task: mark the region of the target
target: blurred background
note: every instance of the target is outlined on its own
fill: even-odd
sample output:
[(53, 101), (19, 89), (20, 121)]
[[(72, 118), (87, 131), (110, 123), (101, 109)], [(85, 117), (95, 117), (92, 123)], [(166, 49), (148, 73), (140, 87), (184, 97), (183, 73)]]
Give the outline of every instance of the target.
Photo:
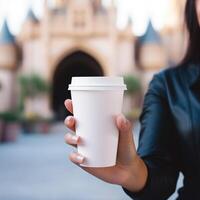
[[(155, 73), (166, 68), (175, 66), (183, 58), (186, 47), (186, 33), (184, 25), (184, 10), (185, 0), (80, 0), (0, 0), (0, 199), (5, 200), (80, 200), (101, 199), (126, 200), (130, 199), (119, 186), (114, 186), (100, 181), (84, 172), (68, 161), (67, 157), (72, 148), (65, 145), (63, 137), (69, 130), (63, 126), (63, 121), (68, 114), (62, 102), (67, 98), (71, 98), (70, 92), (67, 90), (72, 76), (123, 76), (128, 89), (124, 97), (123, 113), (134, 123), (134, 135), (137, 143), (138, 134), (140, 129), (138, 118), (141, 112), (144, 95), (150, 81)], [(177, 187), (182, 184), (182, 175)], [(171, 199), (175, 199), (175, 194)]]

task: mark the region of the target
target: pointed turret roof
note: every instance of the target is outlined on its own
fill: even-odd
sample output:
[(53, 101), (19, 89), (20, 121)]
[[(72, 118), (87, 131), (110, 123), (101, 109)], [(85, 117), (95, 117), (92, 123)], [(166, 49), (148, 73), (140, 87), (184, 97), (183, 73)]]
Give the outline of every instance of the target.
[(2, 28), (0, 34), (0, 44), (6, 44), (15, 43), (15, 38), (11, 33), (8, 26), (6, 18), (3, 23)]
[(150, 19), (145, 33), (145, 34), (139, 38), (140, 45), (141, 44), (145, 44), (152, 43), (159, 44), (161, 43), (161, 39), (159, 34), (158, 33), (154, 28)]
[(29, 8), (28, 12), (27, 13), (26, 20), (29, 21), (29, 20), (34, 22), (38, 22), (39, 21), (35, 15), (32, 9), (33, 8)]

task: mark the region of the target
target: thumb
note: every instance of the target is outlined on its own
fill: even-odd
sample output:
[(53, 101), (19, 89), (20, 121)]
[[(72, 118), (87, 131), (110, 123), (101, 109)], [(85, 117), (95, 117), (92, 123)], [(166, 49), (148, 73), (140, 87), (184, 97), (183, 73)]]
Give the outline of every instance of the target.
[(120, 135), (121, 138), (126, 139), (128, 137), (132, 137), (132, 126), (129, 120), (127, 120), (125, 116), (123, 114), (119, 114), (116, 118), (116, 124), (119, 131)]
[(124, 115), (122, 114), (121, 114), (116, 117), (116, 124), (119, 131), (119, 136), (118, 153), (118, 159), (120, 163), (127, 164), (131, 161), (136, 153), (135, 145), (134, 143), (132, 129), (132, 125), (130, 121), (126, 119)]

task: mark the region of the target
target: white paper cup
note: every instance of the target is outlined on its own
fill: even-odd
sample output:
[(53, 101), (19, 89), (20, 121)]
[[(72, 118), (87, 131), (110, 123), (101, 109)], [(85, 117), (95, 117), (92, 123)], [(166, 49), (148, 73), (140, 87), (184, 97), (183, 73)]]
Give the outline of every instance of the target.
[(116, 165), (116, 160), (119, 134), (114, 118), (118, 114), (120, 114), (122, 110), (124, 90), (126, 90), (126, 86), (122, 77), (73, 77), (68, 89), (71, 90), (71, 93), (73, 105), (73, 110), (74, 116), (76, 120), (76, 134), (81, 137), (80, 143), (77, 148), (79, 153), (85, 157), (84, 162), (81, 166), (90, 167), (108, 167)]

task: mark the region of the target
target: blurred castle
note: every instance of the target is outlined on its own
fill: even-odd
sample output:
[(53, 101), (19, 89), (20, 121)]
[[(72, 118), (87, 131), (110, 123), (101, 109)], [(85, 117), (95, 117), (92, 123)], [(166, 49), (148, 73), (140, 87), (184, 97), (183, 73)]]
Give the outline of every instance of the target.
[(70, 82), (72, 76), (102, 76), (130, 74), (134, 74), (143, 79), (144, 89), (154, 73), (164, 67), (166, 67), (171, 63), (177, 63), (183, 54), (182, 17), (184, 5), (184, 0), (172, 0), (172, 6), (169, 15), (172, 19), (159, 34), (157, 33), (150, 22), (144, 35), (137, 39), (132, 32), (132, 23), (130, 19), (124, 30), (119, 30), (116, 25), (117, 17), (117, 13), (114, 1), (107, 7), (103, 6), (101, 0), (57, 0), (51, 1), (51, 4), (46, 0), (44, 4), (44, 14), (42, 19), (38, 20), (31, 9), (28, 12), (27, 16), (19, 34), (15, 39), (10, 32), (6, 21), (4, 22), (0, 36), (0, 112), (10, 109), (15, 105), (16, 86), (15, 81), (17, 73), (26, 74), (34, 73), (39, 74), (53, 84), (50, 105), (46, 99), (46, 104), (41, 101), (43, 113), (47, 113), (52, 109), (58, 118), (63, 118), (65, 110), (63, 106), (64, 99), (69, 98), (70, 94), (67, 90), (67, 86)]

